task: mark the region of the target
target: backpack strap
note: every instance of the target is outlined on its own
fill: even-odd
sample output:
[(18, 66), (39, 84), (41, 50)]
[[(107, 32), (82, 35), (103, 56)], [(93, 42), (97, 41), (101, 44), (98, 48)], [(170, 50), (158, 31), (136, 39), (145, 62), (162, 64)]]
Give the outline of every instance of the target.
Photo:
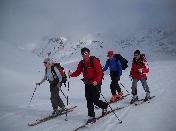
[[(45, 68), (45, 76), (47, 73), (47, 68)], [(50, 79), (46, 78), (47, 81), (50, 81), (48, 80)]]
[[(55, 66), (52, 65), (51, 68), (51, 74), (52, 74), (54, 79), (60, 80), (59, 79), (59, 78), (56, 73), (54, 69)], [(56, 77), (57, 78), (55, 78), (55, 77)]]
[(96, 56), (90, 56), (90, 66), (86, 67), (85, 66), (85, 61), (83, 60), (81, 60), (81, 71), (82, 71), (87, 68), (90, 67), (94, 68), (94, 61), (93, 61), (95, 57)]
[(95, 56), (90, 56), (90, 67), (94, 68), (94, 60)]
[(108, 63), (111, 70), (112, 68), (110, 63), (110, 59), (108, 59)]
[(85, 61), (83, 60), (81, 60), (81, 71), (85, 71), (86, 78), (87, 76), (87, 72), (85, 70), (89, 67), (93, 68), (95, 73), (96, 71), (94, 68), (94, 58), (97, 58), (94, 56), (90, 56), (90, 66), (86, 67), (85, 66)]

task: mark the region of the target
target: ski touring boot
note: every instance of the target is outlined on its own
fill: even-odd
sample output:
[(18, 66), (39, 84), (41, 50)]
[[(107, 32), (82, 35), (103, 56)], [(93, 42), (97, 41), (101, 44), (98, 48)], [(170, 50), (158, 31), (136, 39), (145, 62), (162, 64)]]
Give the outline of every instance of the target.
[(150, 98), (151, 100), (150, 93), (151, 92), (146, 92), (146, 95), (144, 99), (144, 102), (148, 101)]
[(130, 103), (131, 104), (136, 103), (134, 102), (138, 101), (138, 96), (136, 95), (134, 95), (131, 100)]

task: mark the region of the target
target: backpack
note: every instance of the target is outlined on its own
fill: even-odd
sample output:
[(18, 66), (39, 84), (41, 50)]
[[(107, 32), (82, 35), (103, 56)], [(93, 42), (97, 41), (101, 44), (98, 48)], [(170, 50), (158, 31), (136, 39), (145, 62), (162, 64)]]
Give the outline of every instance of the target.
[[(93, 60), (96, 59), (100, 62), (100, 59), (94, 56), (90, 56), (90, 66), (86, 68), (91, 68), (89, 67), (94, 68), (94, 64)], [(81, 71), (83, 71), (86, 67), (85, 68), (84, 60), (81, 60), (81, 64), (82, 68), (81, 66)], [(104, 72), (102, 75), (102, 76), (101, 80), (99, 84), (100, 86), (102, 83), (102, 78), (103, 80)], [(102, 72), (104, 71), (102, 69), (102, 65), (101, 68)], [(101, 65), (101, 63), (99, 64)], [(94, 69), (94, 71), (95, 71), (95, 70)]]
[(128, 67), (128, 61), (123, 57), (119, 54), (114, 54), (114, 56), (113, 57), (120, 61), (120, 63), (123, 71), (124, 70)]
[[(61, 85), (62, 83), (66, 84), (67, 78), (67, 76), (64, 70), (64, 68), (59, 64), (61, 63), (53, 63), (53, 65), (51, 67), (51, 72), (54, 78), (56, 78), (54, 76), (58, 77), (57, 76), (57, 75), (54, 69), (55, 66), (59, 71), (62, 77)], [(46, 72), (46, 71), (45, 70), (45, 72)]]
[[(139, 61), (136, 62), (143, 64), (141, 65), (145, 65), (146, 62), (147, 66), (148, 66), (147, 60), (145, 54), (140, 54), (140, 58)], [(133, 58), (133, 63), (136, 63), (135, 58)]]

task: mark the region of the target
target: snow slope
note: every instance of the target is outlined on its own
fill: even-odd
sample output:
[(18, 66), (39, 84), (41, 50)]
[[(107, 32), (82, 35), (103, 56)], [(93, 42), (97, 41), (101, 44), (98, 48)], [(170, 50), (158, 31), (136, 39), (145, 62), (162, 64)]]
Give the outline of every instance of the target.
[[(51, 113), (52, 110), (49, 98), (50, 98), (49, 88), (47, 82), (39, 87), (38, 87), (34, 97), (30, 106), (28, 104), (35, 86), (35, 82), (38, 82), (43, 76), (44, 71), (43, 67), (42, 60), (28, 52), (20, 49), (7, 43), (1, 42), (5, 45), (1, 49), (1, 53), (0, 57), (2, 61), (0, 65), (0, 74), (1, 78), (0, 81), (1, 85), (0, 100), (0, 130), (5, 131), (50, 131), (70, 131), (86, 121), (88, 117), (87, 114), (86, 101), (84, 97), (84, 84), (80, 81), (81, 77), (75, 78), (70, 78), (70, 83), (69, 102), (73, 105), (79, 106), (72, 112), (68, 114), (68, 122), (65, 121), (65, 116), (62, 116), (39, 125), (35, 127), (29, 127), (26, 125), (36, 119)], [(175, 84), (176, 70), (175, 72), (176, 62), (174, 59), (169, 61), (157, 61), (149, 62), (150, 68), (150, 72), (148, 82), (151, 90), (151, 94), (157, 97), (149, 104), (145, 104), (137, 107), (129, 106), (120, 111), (116, 112), (118, 117), (124, 122), (120, 126), (115, 116), (111, 114), (97, 122), (98, 123), (84, 130), (98, 131), (97, 130), (107, 131), (116, 130), (127, 131), (131, 130), (136, 131), (175, 131), (176, 129), (175, 123), (176, 119), (176, 108), (175, 95), (176, 89)], [(110, 79), (108, 75), (105, 75), (105, 79), (102, 86), (102, 92), (107, 99), (110, 99), (110, 91), (109, 87)], [(123, 74), (120, 82), (124, 84), (127, 90), (130, 92), (131, 81), (128, 77), (129, 73), (129, 67)], [(131, 95), (124, 100), (118, 103), (112, 105), (113, 108), (119, 106), (117, 107), (125, 106), (130, 102)], [(139, 82), (138, 93), (140, 98), (144, 97), (145, 94)], [(96, 115), (101, 114), (101, 110), (96, 110)], [(63, 87), (63, 91), (67, 94), (67, 88)], [(65, 103), (67, 102), (61, 93), (61, 96)], [(125, 95), (127, 93), (123, 87), (122, 88)], [(69, 66), (65, 69), (68, 70)]]
[[(0, 15), (1, 19), (0, 26), (0, 104), (0, 131), (70, 131), (86, 121), (87, 115), (86, 101), (84, 97), (84, 84), (80, 81), (81, 77), (70, 79), (70, 93), (67, 92), (67, 88), (62, 88), (66, 95), (68, 93), (70, 104), (79, 106), (74, 111), (68, 114), (68, 122), (65, 121), (65, 115), (34, 127), (29, 127), (26, 125), (36, 119), (51, 113), (52, 110), (50, 100), (49, 84), (47, 82), (37, 88), (35, 95), (30, 106), (28, 104), (35, 87), (35, 83), (41, 80), (44, 74), (43, 59), (48, 54), (56, 60), (60, 61), (68, 71), (69, 69), (74, 70), (78, 62), (81, 58), (80, 51), (81, 47), (86, 46), (91, 49), (91, 54), (99, 57), (103, 65), (106, 59), (106, 53), (109, 49), (120, 53), (130, 61), (132, 59), (133, 51), (137, 48), (146, 54), (149, 61), (150, 71), (148, 83), (150, 87), (152, 95), (156, 95), (156, 98), (149, 104), (145, 104), (138, 107), (130, 106), (116, 113), (124, 123), (118, 126), (116, 117), (112, 114), (102, 119), (91, 127), (84, 130), (99, 131), (110, 131), (114, 130), (127, 131), (175, 131), (176, 111), (175, 93), (176, 91), (175, 84), (176, 70), (176, 33), (175, 0), (160, 0), (156, 1), (150, 0), (99, 0), (87, 1), (77, 0), (73, 1), (61, 0), (34, 0), (26, 1), (18, 0), (14, 1), (6, 0), (2, 0), (0, 6)], [(107, 71), (103, 82), (102, 91), (107, 100), (111, 97), (109, 86), (110, 80)], [(123, 74), (121, 81), (130, 93), (131, 82), (128, 77), (129, 73), (129, 67)], [(126, 106), (132, 97), (130, 96), (118, 103), (112, 105), (113, 108), (119, 106)], [(145, 94), (139, 82), (138, 93), (141, 99)], [(101, 114), (101, 110), (96, 110), (96, 115)], [(62, 94), (60, 94), (65, 103), (66, 101)], [(127, 92), (122, 88), (124, 94)], [(33, 53), (28, 52), (33, 50)]]

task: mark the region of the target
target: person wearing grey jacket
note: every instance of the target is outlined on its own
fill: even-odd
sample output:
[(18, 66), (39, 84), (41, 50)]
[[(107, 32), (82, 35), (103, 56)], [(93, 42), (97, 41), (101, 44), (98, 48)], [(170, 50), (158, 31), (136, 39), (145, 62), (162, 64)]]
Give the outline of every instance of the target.
[[(45, 73), (44, 78), (40, 81), (42, 82), (36, 83), (36, 85), (40, 85), (44, 82), (46, 81), (44, 80), (48, 80), (50, 84), (50, 89), (51, 95), (50, 99), (52, 104), (53, 110), (52, 114), (55, 115), (59, 114), (60, 113), (65, 110), (65, 106), (62, 100), (59, 95), (59, 89), (61, 84), (59, 83), (62, 81), (62, 77), (58, 69), (52, 65), (52, 60), (49, 58), (45, 58), (43, 62), (45, 67), (46, 67), (45, 69)], [(58, 109), (58, 105), (61, 109), (59, 111)]]

